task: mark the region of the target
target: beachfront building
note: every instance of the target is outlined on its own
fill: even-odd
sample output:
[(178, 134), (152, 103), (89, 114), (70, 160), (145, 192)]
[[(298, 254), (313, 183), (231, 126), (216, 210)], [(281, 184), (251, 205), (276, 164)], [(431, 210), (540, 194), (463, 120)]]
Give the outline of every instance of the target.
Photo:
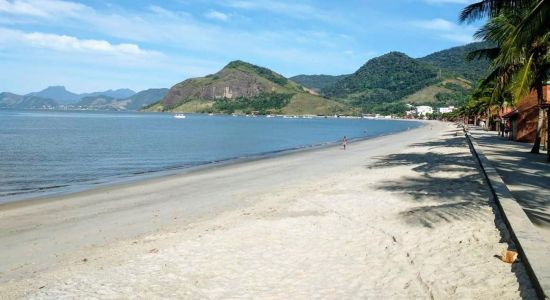
[(433, 108), (430, 106), (418, 106), (416, 107), (416, 111), (419, 117), (420, 116), (425, 116), (429, 114), (433, 114)]
[(456, 108), (454, 106), (450, 106), (448, 107), (440, 107), (439, 109), (439, 113), (449, 113), (454, 112), (452, 111)]
[[(510, 139), (522, 142), (534, 143), (535, 139), (539, 110), (539, 106), (536, 91), (531, 91), (528, 95), (522, 98), (518, 103), (516, 107), (510, 107), (502, 109), (499, 113), (500, 118), (503, 124), (509, 124), (510, 132)], [(543, 89), (543, 98), (546, 100), (542, 107), (550, 106), (550, 102), (549, 98), (550, 94), (550, 82), (547, 82)], [(545, 118), (543, 121), (543, 129), (541, 135), (541, 145), (544, 145), (547, 138), (547, 115), (545, 112)]]

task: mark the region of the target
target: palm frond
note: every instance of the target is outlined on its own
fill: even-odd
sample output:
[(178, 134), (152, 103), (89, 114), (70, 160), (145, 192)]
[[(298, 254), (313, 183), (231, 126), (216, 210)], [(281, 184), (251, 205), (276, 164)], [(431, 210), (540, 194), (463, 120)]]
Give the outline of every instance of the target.
[(516, 103), (531, 90), (534, 81), (532, 69), (533, 65), (533, 55), (531, 55), (526, 62), (518, 71), (512, 78), (510, 88), (510, 92), (513, 96), (513, 102)]
[(481, 59), (488, 59), (492, 61), (493, 60), (498, 56), (500, 52), (500, 48), (498, 47), (492, 47), (494, 48), (489, 48), (474, 50), (470, 52), (466, 55), (466, 61), (471, 61)]
[[(519, 10), (526, 7), (529, 7), (533, 4), (534, 0), (483, 0), (469, 5), (463, 9), (459, 17), (459, 21), (462, 23), (467, 22), (471, 23), (472, 22), (481, 19), (485, 17), (492, 17), (496, 16), (502, 12), (506, 10), (510, 11), (513, 10)], [(536, 0), (539, 1), (547, 1), (545, 0)]]
[(524, 10), (525, 12), (521, 21), (519, 22), (515, 31), (509, 38), (516, 44), (527, 45), (533, 43), (536, 38), (547, 34), (550, 30), (550, 0), (536, 0), (529, 8)]

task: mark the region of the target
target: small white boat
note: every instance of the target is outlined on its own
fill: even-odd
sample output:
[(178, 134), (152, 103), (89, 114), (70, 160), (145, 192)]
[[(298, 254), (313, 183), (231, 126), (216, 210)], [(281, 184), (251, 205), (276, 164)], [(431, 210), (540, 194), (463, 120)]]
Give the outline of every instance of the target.
[(187, 117), (183, 114), (176, 114), (175, 113), (174, 118), (181, 119), (183, 119)]

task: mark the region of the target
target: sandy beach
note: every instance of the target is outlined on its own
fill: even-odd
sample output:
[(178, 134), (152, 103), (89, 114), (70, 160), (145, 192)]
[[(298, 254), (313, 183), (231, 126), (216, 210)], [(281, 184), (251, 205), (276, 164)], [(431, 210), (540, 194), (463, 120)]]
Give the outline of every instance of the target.
[(54, 198), (0, 205), (0, 299), (28, 298), (36, 299), (83, 298), (146, 298), (225, 299), (229, 298), (306, 299), (316, 298), (339, 299), (371, 298), (400, 299), (537, 299), (522, 263), (506, 264), (499, 259), (502, 250), (513, 246), (465, 140), (451, 124), (427, 121), (426, 126), (397, 134), (351, 143), (347, 150), (331, 147), (110, 187)]

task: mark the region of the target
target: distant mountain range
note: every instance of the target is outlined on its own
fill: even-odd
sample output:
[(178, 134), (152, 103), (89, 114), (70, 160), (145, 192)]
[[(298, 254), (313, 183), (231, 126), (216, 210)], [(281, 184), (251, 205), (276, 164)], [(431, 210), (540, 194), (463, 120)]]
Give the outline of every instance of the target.
[(77, 94), (69, 91), (63, 86), (51, 86), (43, 90), (23, 95), (18, 95), (6, 92), (0, 94), (0, 108), (27, 109), (73, 109), (96, 110), (114, 110), (118, 111), (129, 110), (138, 110), (146, 106), (163, 98), (169, 89), (149, 89), (137, 93), (130, 89), (125, 89), (109, 90), (101, 92), (97, 92)]
[(42, 91), (23, 95), (17, 95), (10, 93), (0, 93), (0, 108), (69, 109), (167, 111), (182, 112), (257, 113), (288, 114), (325, 114), (374, 113), (389, 114), (402, 113), (407, 109), (406, 104), (425, 104), (438, 107), (452, 105), (457, 106), (466, 101), (479, 79), (485, 75), (489, 68), (489, 62), (485, 60), (466, 62), (465, 57), (470, 51), (492, 46), (485, 43), (472, 43), (467, 45), (439, 51), (421, 58), (413, 58), (399, 52), (391, 52), (369, 60), (354, 73), (347, 75), (298, 75), (288, 79), (274, 71), (239, 60), (231, 62), (218, 72), (204, 77), (186, 79), (169, 89), (150, 89), (136, 93), (128, 89), (111, 90), (100, 92), (78, 94), (68, 91), (62, 86), (49, 87)]
[(248, 113), (327, 114), (360, 112), (390, 114), (404, 113), (407, 108), (406, 104), (425, 104), (436, 106), (458, 105), (466, 100), (478, 80), (488, 71), (489, 61), (466, 62), (465, 57), (468, 52), (489, 46), (483, 43), (473, 43), (464, 46), (451, 48), (416, 59), (399, 52), (391, 52), (369, 60), (353, 74), (336, 76), (326, 75), (298, 75), (288, 79), (272, 70), (241, 61), (233, 61), (217, 73), (204, 77), (188, 79), (173, 86), (162, 100), (147, 107), (149, 111)]
[(23, 96), (33, 96), (42, 98), (55, 100), (58, 104), (71, 104), (79, 101), (82, 97), (78, 94), (73, 93), (66, 90), (64, 86), (51, 86), (41, 91), (30, 93)]
[(0, 95), (0, 108), (26, 109), (52, 109), (58, 107), (58, 103), (51, 99), (45, 98), (29, 95), (22, 96), (7, 92), (2, 92)]
[(401, 52), (391, 52), (370, 60), (352, 74), (339, 76), (321, 75), (302, 75), (291, 78), (295, 81), (309, 88), (319, 90), (321, 95), (328, 97), (358, 108), (365, 112), (373, 112), (385, 114), (403, 112), (406, 108), (405, 103), (418, 104), (425, 104), (434, 106), (459, 105), (465, 101), (471, 92), (477, 81), (487, 73), (489, 66), (489, 60), (478, 60), (469, 62), (464, 58), (471, 51), (491, 46), (485, 43), (472, 43), (467, 45), (436, 52), (425, 57), (414, 59)]

